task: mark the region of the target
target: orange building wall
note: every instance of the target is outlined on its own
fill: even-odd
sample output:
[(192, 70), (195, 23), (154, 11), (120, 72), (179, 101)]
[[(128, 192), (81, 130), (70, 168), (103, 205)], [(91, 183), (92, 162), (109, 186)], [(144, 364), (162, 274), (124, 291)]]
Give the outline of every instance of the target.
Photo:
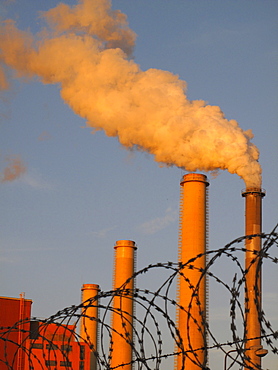
[[(78, 342), (79, 338), (76, 333), (76, 325), (62, 325), (39, 321), (30, 321), (32, 301), (18, 298), (14, 298), (0, 297), (0, 370), (44, 370), (53, 369), (60, 370), (65, 369), (90, 370), (90, 349), (88, 344), (84, 342)], [(25, 320), (21, 323), (17, 324), (20, 318)]]
[[(26, 342), (30, 325), (29, 323), (31, 312), (32, 301), (24, 299), (16, 298), (0, 297), (0, 370), (5, 369), (24, 370), (24, 363), (26, 355), (18, 344)], [(25, 320), (20, 323), (16, 325), (20, 320)], [(7, 364), (11, 364), (9, 368)]]
[(29, 357), (25, 369), (29, 369), (28, 365), (33, 365), (34, 370), (51, 369), (67, 369), (90, 370), (90, 352), (89, 345), (83, 342), (76, 341), (76, 325), (58, 325), (55, 323), (47, 324), (49, 323), (37, 322), (38, 327), (31, 335), (32, 339), (29, 339), (29, 349), (30, 347)]

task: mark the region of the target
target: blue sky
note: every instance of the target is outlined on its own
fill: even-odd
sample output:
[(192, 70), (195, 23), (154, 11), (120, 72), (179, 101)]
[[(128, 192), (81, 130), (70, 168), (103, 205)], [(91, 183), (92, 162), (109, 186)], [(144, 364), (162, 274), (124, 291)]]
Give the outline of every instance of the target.
[[(162, 168), (153, 159), (152, 155), (134, 150), (130, 151), (123, 148), (115, 137), (108, 137), (101, 131), (92, 133), (85, 120), (72, 111), (60, 96), (59, 85), (43, 84), (39, 81), (13, 78), (9, 89), (1, 92), (1, 135), (0, 168), (2, 175), (10, 157), (20, 158), (27, 171), (13, 181), (1, 182), (1, 295), (16, 297), (23, 291), (33, 302), (33, 316), (47, 317), (64, 307), (79, 303), (82, 283), (97, 283), (104, 291), (112, 288), (113, 245), (118, 239), (132, 239), (138, 244), (137, 265), (139, 269), (151, 263), (177, 260), (179, 191), (180, 178), (185, 172), (176, 167)], [(243, 130), (252, 129), (254, 136), (252, 141), (260, 150), (260, 161), (263, 171), (263, 187), (267, 192), (263, 205), (263, 232), (270, 232), (277, 222), (278, 145), (277, 106), (277, 27), (278, 5), (276, 1), (187, 1), (143, 1), (114, 0), (111, 5), (127, 15), (130, 27), (137, 35), (134, 58), (143, 71), (154, 68), (174, 73), (187, 83), (187, 95), (190, 100), (206, 100), (209, 104), (219, 106), (229, 120), (235, 119)], [(217, 176), (206, 172), (210, 180), (209, 195), (209, 244), (211, 249), (216, 249), (244, 234), (244, 199), (240, 196), (245, 183), (236, 175), (220, 170)], [(1, 2), (2, 19), (14, 19), (19, 29), (38, 32), (43, 24), (37, 12), (57, 6), (58, 1), (13, 0)], [(277, 269), (267, 266), (264, 279), (265, 305), (277, 329), (277, 313), (274, 308), (278, 304), (277, 282)], [(214, 291), (211, 296), (224, 308), (218, 312), (211, 302), (211, 316), (216, 322), (230, 310), (223, 311), (228, 302), (222, 302)], [(266, 367), (274, 368), (271, 355), (264, 362)], [(225, 275), (225, 261), (219, 268), (219, 273)], [(73, 0), (66, 4), (76, 4)]]

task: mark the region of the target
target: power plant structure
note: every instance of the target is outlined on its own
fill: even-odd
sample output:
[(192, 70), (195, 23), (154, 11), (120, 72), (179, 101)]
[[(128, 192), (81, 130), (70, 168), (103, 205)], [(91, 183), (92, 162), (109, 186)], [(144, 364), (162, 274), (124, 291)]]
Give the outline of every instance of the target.
[(263, 349), (261, 343), (261, 317), (262, 311), (261, 302), (262, 290), (261, 267), (262, 262), (261, 255), (261, 239), (260, 235), (262, 231), (262, 199), (265, 195), (265, 191), (263, 189), (252, 187), (253, 188), (248, 188), (242, 192), (242, 195), (245, 199), (245, 232), (246, 236), (253, 235), (258, 235), (246, 239), (245, 246), (246, 250), (245, 255), (245, 268), (246, 272), (245, 291), (245, 338), (246, 340), (245, 349), (246, 369), (254, 368), (257, 369), (261, 369), (261, 358), (267, 354), (267, 350)]
[(92, 349), (90, 355), (90, 370), (97, 370), (97, 362), (98, 340), (98, 299), (96, 298), (100, 289), (98, 284), (83, 284), (81, 291), (82, 291), (82, 296), (81, 300), (83, 304), (82, 315), (80, 330), (80, 337), (84, 340), (88, 341)]
[(178, 351), (183, 352), (176, 357), (175, 369), (178, 370), (185, 368), (188, 370), (199, 369), (206, 364), (207, 360), (206, 345), (206, 324), (207, 318), (206, 295), (206, 277), (204, 273), (206, 264), (207, 236), (207, 186), (209, 186), (206, 175), (192, 173), (183, 176), (181, 181), (180, 204), (179, 257), (179, 261), (184, 267), (178, 277), (177, 294), (178, 307), (177, 316), (177, 325), (180, 337), (180, 343)]
[[(191, 173), (183, 176), (180, 182), (180, 210), (178, 271), (177, 290), (176, 331), (176, 343), (175, 370), (195, 370), (207, 367), (208, 357), (207, 351), (208, 293), (206, 270), (208, 223), (208, 179), (204, 174)], [(35, 331), (30, 329), (30, 338), (27, 338), (26, 322), (24, 339), (30, 347), (31, 354), (35, 351), (34, 370), (42, 369), (41, 364), (45, 362), (46, 367), (56, 365), (77, 367), (86, 370), (95, 370), (99, 369), (98, 354), (99, 295), (100, 289), (98, 284), (82, 284), (82, 306), (79, 341), (76, 341), (74, 326), (61, 325), (57, 328), (55, 323), (44, 329), (44, 322), (31, 322), (30, 328), (38, 327)], [(266, 192), (260, 188), (247, 188), (241, 193), (245, 200), (245, 293), (244, 362), (245, 369), (261, 369), (261, 358), (268, 353), (261, 345), (261, 317), (262, 313), (261, 302), (262, 298), (261, 265), (262, 200)], [(114, 246), (114, 269), (111, 311), (111, 331), (109, 343), (108, 367), (113, 369), (133, 370), (134, 327), (135, 307), (134, 303), (136, 254), (137, 246), (133, 240), (118, 240)], [(23, 315), (24, 309), (28, 302), (28, 313), (26, 319), (30, 319), (31, 301), (21, 298), (13, 302), (2, 297), (0, 303), (8, 307), (12, 302), (14, 315), (8, 323), (12, 327), (11, 320), (16, 322), (15, 317)], [(10, 347), (5, 347), (6, 358), (13, 358), (18, 370), (24, 370), (28, 368), (24, 359), (25, 353), (20, 349), (16, 355), (16, 343), (21, 339), (19, 334)], [(45, 333), (52, 338), (45, 349), (41, 333)], [(44, 353), (38, 350), (49, 349), (50, 344), (54, 344), (46, 360)], [(67, 338), (67, 349), (60, 338)], [(1, 323), (5, 327), (3, 319)]]
[(114, 260), (114, 281), (113, 288), (115, 293), (113, 302), (112, 325), (111, 356), (111, 368), (115, 368), (119, 367), (125, 370), (132, 370), (133, 327), (134, 305), (133, 298), (134, 286), (135, 256), (136, 250), (137, 248), (135, 242), (130, 240), (118, 240), (114, 247), (115, 251)]

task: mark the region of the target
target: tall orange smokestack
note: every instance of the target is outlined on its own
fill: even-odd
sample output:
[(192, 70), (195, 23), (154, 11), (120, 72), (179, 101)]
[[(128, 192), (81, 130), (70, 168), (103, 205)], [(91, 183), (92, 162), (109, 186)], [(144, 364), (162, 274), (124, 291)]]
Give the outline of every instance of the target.
[[(206, 258), (204, 254), (206, 252), (207, 194), (206, 188), (209, 184), (205, 175), (192, 173), (193, 174), (184, 175), (180, 183), (181, 187), (180, 229), (179, 252), (179, 262), (184, 264), (193, 258), (193, 260), (181, 271), (183, 275), (179, 276), (178, 287), (178, 302), (181, 307), (177, 313), (178, 327), (182, 342), (184, 351), (193, 351), (178, 356), (176, 362), (176, 370), (186, 369), (187, 370), (200, 369), (201, 365), (205, 366), (207, 359), (206, 351), (203, 349), (206, 344), (206, 331), (205, 327), (206, 315), (206, 281), (204, 277), (202, 279), (202, 272), (205, 268), (206, 262)], [(199, 254), (201, 256), (196, 258)]]
[(135, 262), (135, 256), (136, 246), (134, 241), (128, 240), (121, 240), (116, 242), (115, 248), (114, 271), (114, 288), (115, 292), (113, 309), (112, 322), (111, 360), (110, 368), (120, 367), (120, 369), (128, 370), (132, 370), (132, 352), (133, 330), (133, 311), (134, 305), (133, 300), (134, 280), (133, 278)]
[[(260, 257), (261, 245), (261, 236), (246, 239), (245, 248), (246, 246), (245, 261), (246, 276), (245, 289), (245, 305), (246, 343), (245, 347), (246, 369), (261, 369), (261, 357), (265, 355), (267, 351), (262, 349), (260, 335), (261, 337), (261, 324), (260, 320), (261, 310), (261, 261)], [(261, 234), (262, 230), (262, 199), (265, 195), (265, 191), (260, 188), (253, 187), (251, 188), (247, 188), (242, 194), (245, 199), (245, 235)]]
[[(85, 341), (85, 340), (89, 342), (93, 349), (90, 355), (90, 370), (97, 370), (97, 359), (96, 355), (98, 348), (97, 349), (98, 333), (98, 300), (93, 298), (97, 296), (99, 291), (99, 285), (95, 284), (83, 284), (81, 289), (82, 293), (82, 302), (84, 305), (82, 311), (82, 315), (80, 333), (81, 339)], [(91, 301), (85, 302), (90, 299), (92, 299)]]

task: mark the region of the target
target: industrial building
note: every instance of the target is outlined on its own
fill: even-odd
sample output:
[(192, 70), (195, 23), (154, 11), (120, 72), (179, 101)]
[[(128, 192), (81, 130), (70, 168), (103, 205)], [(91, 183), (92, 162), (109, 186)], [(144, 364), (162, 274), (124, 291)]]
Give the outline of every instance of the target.
[[(23, 293), (20, 298), (12, 298), (0, 297), (0, 369), (26, 370), (31, 369), (62, 369), (97, 370), (98, 336), (98, 307), (97, 297), (100, 287), (96, 284), (83, 284), (82, 289), (82, 313), (81, 326), (69, 325), (39, 321), (31, 321), (31, 300), (25, 300)], [(181, 180), (179, 254), (179, 264), (184, 266), (178, 276), (177, 289), (177, 320), (176, 324), (179, 335), (175, 369), (195, 370), (207, 367), (207, 335), (206, 331), (207, 309), (206, 253), (207, 249), (207, 189), (209, 184), (206, 175), (194, 174), (185, 174)], [(254, 365), (261, 369), (261, 357), (268, 352), (262, 349), (261, 342), (260, 312), (261, 308), (261, 267), (259, 257), (261, 243), (262, 199), (265, 193), (261, 188), (248, 188), (241, 194), (245, 199), (245, 215), (246, 235), (258, 235), (246, 240), (245, 266), (246, 270), (245, 297), (245, 333), (246, 345), (244, 350), (248, 352), (247, 369)], [(129, 240), (120, 240), (115, 243), (113, 295), (113, 309), (111, 313), (112, 329), (109, 352), (109, 367), (132, 370), (133, 347), (134, 279), (136, 252), (136, 242)], [(22, 342), (26, 350), (22, 351)]]
[[(80, 327), (63, 323), (35, 320), (31, 320), (31, 309), (32, 301), (25, 299), (23, 292), (20, 298), (12, 298), (0, 297), (0, 369), (28, 370), (65, 369), (88, 370), (96, 370), (98, 366), (97, 362), (98, 330), (98, 302), (96, 298), (99, 291), (99, 284), (83, 284), (81, 299), (82, 307)], [(135, 242), (128, 240), (120, 240), (115, 243), (114, 272), (114, 278), (113, 287), (116, 292), (113, 305), (112, 330), (113, 331), (110, 350), (111, 354), (111, 367), (120, 367), (126, 370), (131, 370), (132, 353), (133, 319), (134, 310), (133, 297), (134, 282), (131, 278), (134, 273), (136, 247)]]
[(36, 370), (49, 369), (69, 369), (90, 370), (90, 355), (91, 351), (89, 345), (81, 341), (77, 340), (75, 325), (67, 325), (38, 321), (31, 320), (31, 307), (32, 301), (24, 298), (23, 293), (20, 298), (12, 298), (0, 297), (0, 369), (27, 370), (31, 369)]
[[(25, 353), (19, 348), (18, 344), (23, 343), (28, 340), (28, 333), (30, 329), (30, 321), (32, 300), (26, 299), (22, 293), (19, 298), (0, 297), (0, 369), (9, 369), (13, 368), (16, 370), (23, 370), (25, 361)], [(17, 322), (19, 322), (16, 329), (12, 329)], [(7, 367), (6, 364), (10, 364), (12, 367)]]

